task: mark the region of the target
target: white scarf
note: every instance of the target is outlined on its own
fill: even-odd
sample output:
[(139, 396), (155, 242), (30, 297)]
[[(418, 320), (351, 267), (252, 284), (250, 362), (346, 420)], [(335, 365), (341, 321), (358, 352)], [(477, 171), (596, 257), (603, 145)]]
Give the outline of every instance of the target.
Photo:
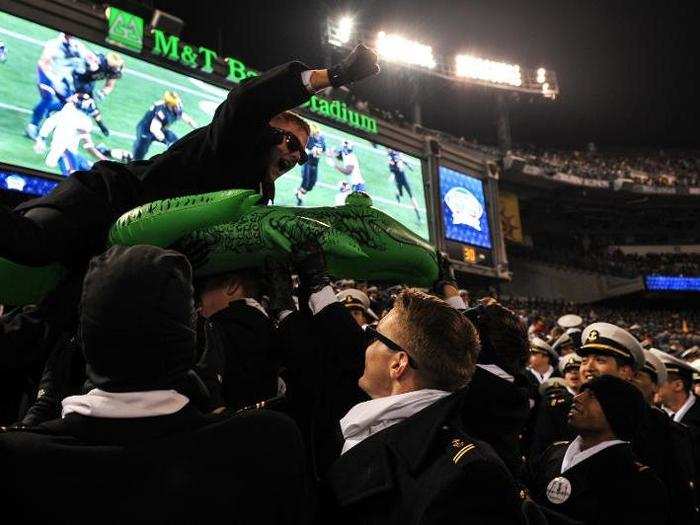
[(383, 429), (398, 423), (408, 418), (439, 400), (451, 394), (445, 391), (432, 389), (423, 389), (415, 391), (374, 399), (357, 404), (341, 419), (340, 424), (343, 436), (345, 440), (342, 453), (346, 452), (351, 448), (367, 438)]
[(554, 371), (553, 367), (550, 365), (546, 371), (542, 374), (535, 369), (531, 367), (526, 368), (533, 374), (540, 384), (548, 380)]
[(562, 474), (579, 463), (589, 458), (607, 448), (619, 444), (629, 443), (621, 440), (612, 440), (604, 441), (594, 446), (582, 451), (581, 449), (582, 443), (582, 439), (580, 435), (569, 444), (562, 462), (561, 472)]
[(181, 410), (189, 401), (187, 397), (173, 390), (159, 390), (139, 392), (111, 393), (97, 389), (93, 389), (85, 395), (70, 396), (62, 401), (62, 417), (73, 412), (90, 417), (113, 418), (136, 418), (169, 415)]

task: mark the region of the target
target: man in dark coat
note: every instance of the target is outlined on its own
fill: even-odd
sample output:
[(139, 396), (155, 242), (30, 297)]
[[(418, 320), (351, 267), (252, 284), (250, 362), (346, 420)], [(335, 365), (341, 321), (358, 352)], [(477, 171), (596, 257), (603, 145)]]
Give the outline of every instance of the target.
[[(645, 464), (651, 467), (667, 488), (670, 501), (669, 511), (671, 516), (670, 524), (689, 524), (696, 523), (700, 516), (695, 491), (694, 459), (687, 446), (683, 431), (662, 410), (646, 405), (644, 409), (646, 413), (639, 430), (632, 441), (632, 447), (636, 456)], [(584, 384), (602, 375), (612, 375), (628, 381), (633, 381), (637, 373), (643, 370), (645, 363), (644, 352), (638, 340), (624, 329), (609, 323), (598, 322), (587, 326), (582, 332), (582, 344), (578, 352), (582, 357), (580, 371), (581, 379)]]
[(650, 524), (665, 524), (668, 518), (668, 499), (666, 489), (650, 468), (635, 461), (629, 442), (638, 431), (645, 414), (646, 404), (641, 394), (631, 383), (609, 375), (602, 375), (583, 385), (581, 393), (575, 397), (568, 421), (580, 433), (573, 442), (559, 442), (550, 447), (533, 466), (532, 495), (539, 504), (589, 525)]
[(278, 360), (274, 353), (274, 323), (258, 300), (258, 273), (249, 269), (210, 277), (202, 285), (199, 312), (205, 319), (206, 348), (197, 366), (212, 396), (215, 408), (222, 406), (235, 410), (275, 397), (278, 392)]
[(340, 454), (343, 443), (338, 421), (354, 405), (368, 398), (356, 383), (362, 372), (366, 335), (345, 306), (339, 302), (330, 284), (322, 252), (318, 246), (308, 246), (295, 252), (294, 263), (300, 282), (298, 311), (292, 299), (291, 277), (288, 268), (268, 269), (271, 314), (280, 320), (276, 335), (278, 351), (284, 371), (286, 411), (299, 424), (306, 444), (309, 464), (318, 481)]
[(516, 478), (520, 479), (524, 465), (520, 448), (520, 434), (529, 416), (528, 389), (516, 382), (517, 375), (523, 370), (529, 355), (526, 327), (514, 313), (494, 301), (490, 301), (466, 312), (477, 329), (481, 344), (474, 375), (464, 396), (463, 411), (464, 428), (471, 435), (490, 444)]
[(102, 250), (108, 229), (119, 216), (138, 205), (155, 200), (234, 188), (247, 188), (260, 191), (266, 201), (274, 198), (274, 180), (306, 157), (304, 146), (309, 136), (309, 126), (305, 121), (286, 111), (305, 102), (313, 92), (331, 86), (336, 87), (359, 80), (378, 72), (377, 55), (361, 44), (341, 63), (327, 70), (311, 70), (300, 62), (292, 62), (273, 69), (260, 76), (247, 80), (219, 106), (211, 123), (190, 133), (171, 146), (166, 152), (151, 159), (125, 165), (112, 162), (98, 162), (90, 171), (78, 171), (61, 183), (50, 195), (21, 204), (14, 212), (0, 208), (0, 256), (21, 264), (42, 265), (57, 261), (70, 265)]
[[(301, 440), (296, 425), (285, 416), (269, 412), (226, 417), (205, 416), (194, 407), (188, 394), (195, 354), (194, 307), (190, 265), (183, 255), (151, 246), (117, 247), (93, 259), (85, 279), (81, 305), (80, 332), (89, 382), (95, 387), (86, 395), (71, 396), (62, 401), (62, 419), (45, 423), (29, 431), (5, 431), (0, 434), (0, 484), (5, 512), (21, 522), (94, 523), (97, 515), (102, 523), (199, 523), (225, 519), (234, 523), (306, 523), (309, 494)], [(37, 488), (37, 479), (41, 479), (43, 488)]]
[(461, 404), (464, 391), (473, 374), (479, 347), (477, 332), (464, 315), (441, 300), (409, 288), (398, 296), (392, 309), (380, 322), (376, 329), (367, 328), (373, 340), (365, 352), (365, 368), (357, 384), (373, 399), (354, 406), (340, 421), (344, 440), (342, 456), (328, 470), (321, 494), (322, 520), (329, 523), (523, 523), (521, 508), (523, 497), (512, 476), (490, 446), (471, 437), (463, 429)]

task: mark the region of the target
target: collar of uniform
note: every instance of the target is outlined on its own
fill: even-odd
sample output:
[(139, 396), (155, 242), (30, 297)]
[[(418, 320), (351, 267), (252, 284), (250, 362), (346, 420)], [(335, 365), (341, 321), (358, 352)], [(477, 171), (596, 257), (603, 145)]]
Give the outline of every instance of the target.
[(189, 402), (179, 411), (169, 415), (134, 418), (103, 418), (84, 416), (77, 413), (66, 414), (65, 418), (51, 421), (35, 427), (32, 431), (55, 435), (69, 435), (86, 442), (97, 444), (111, 444), (115, 445), (146, 441), (179, 432), (196, 429), (220, 418), (203, 414)]
[(538, 371), (531, 367), (526, 367), (533, 375), (537, 379), (540, 384), (550, 378), (554, 371), (553, 365), (549, 365), (548, 369), (544, 374), (540, 374)]
[(679, 424), (688, 411), (692, 408), (696, 401), (696, 397), (691, 392), (687, 400), (675, 414), (667, 407), (663, 407), (666, 412), (670, 415), (673, 414), (673, 420)]
[(609, 440), (598, 444), (585, 450), (581, 451), (582, 440), (581, 436), (579, 436), (571, 442), (567, 449), (562, 462), (561, 471), (562, 474), (573, 467), (598, 453), (612, 446), (621, 444), (625, 444), (629, 443), (621, 440)]
[(485, 364), (477, 363), (476, 366), (490, 373), (499, 378), (507, 381), (511, 383), (515, 382), (514, 376), (508, 373), (501, 368), (497, 365), (493, 364)]
[[(452, 418), (453, 414), (458, 414), (462, 406), (468, 387), (466, 387), (442, 399), (406, 420), (392, 427), (394, 431), (388, 433), (387, 444), (408, 464), (411, 474), (419, 471), (433, 449), (432, 446), (439, 433), (457, 430), (462, 432), (461, 425), (458, 418)], [(452, 429), (456, 424), (460, 428)]]

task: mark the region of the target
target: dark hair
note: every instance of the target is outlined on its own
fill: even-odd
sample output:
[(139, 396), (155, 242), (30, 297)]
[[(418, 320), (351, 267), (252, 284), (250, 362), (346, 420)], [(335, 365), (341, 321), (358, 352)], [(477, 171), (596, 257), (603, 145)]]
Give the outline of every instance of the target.
[(198, 284), (197, 288), (201, 293), (227, 286), (237, 280), (241, 285), (247, 297), (257, 297), (259, 292), (260, 276), (259, 272), (254, 269), (242, 269), (234, 271), (215, 275), (204, 279)]
[(529, 359), (530, 349), (527, 333), (527, 329), (524, 323), (515, 313), (495, 301), (487, 305), (481, 305), (468, 311), (474, 313), (468, 314), (478, 331), (482, 347), (479, 362), (498, 365), (507, 372), (513, 375), (525, 368)]
[(272, 123), (276, 120), (280, 120), (291, 123), (296, 124), (300, 128), (304, 130), (310, 137), (311, 133), (311, 128), (308, 122), (303, 118), (297, 114), (291, 111), (284, 111), (271, 119)]
[(686, 392), (692, 392), (693, 385), (693, 381), (692, 377), (685, 374), (681, 374), (674, 372), (668, 372), (668, 381), (678, 380), (682, 380), (683, 387)]
[(442, 300), (414, 289), (405, 289), (397, 297), (392, 310), (398, 317), (403, 329), (399, 337), (401, 344), (419, 364), (420, 368), (416, 373), (425, 382), (425, 386), (450, 391), (454, 391), (467, 385), (472, 377), (480, 348), (478, 333), (472, 323), (460, 312)]

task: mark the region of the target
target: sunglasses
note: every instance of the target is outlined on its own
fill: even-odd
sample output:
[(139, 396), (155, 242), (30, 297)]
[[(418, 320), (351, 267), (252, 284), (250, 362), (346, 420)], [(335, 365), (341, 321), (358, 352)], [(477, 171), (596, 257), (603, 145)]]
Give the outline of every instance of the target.
[(282, 140), (286, 143), (288, 151), (293, 152), (299, 152), (300, 156), (297, 164), (302, 165), (307, 162), (308, 158), (305, 148), (300, 142), (298, 138), (292, 132), (278, 128), (273, 128), (281, 134), (283, 138)]
[(407, 355), (409, 364), (412, 368), (417, 369), (419, 368), (417, 363), (406, 350), (396, 343), (376, 330), (372, 327), (368, 325), (365, 329), (365, 331), (368, 337), (368, 346), (379, 340), (392, 351), (397, 352), (403, 352)]

